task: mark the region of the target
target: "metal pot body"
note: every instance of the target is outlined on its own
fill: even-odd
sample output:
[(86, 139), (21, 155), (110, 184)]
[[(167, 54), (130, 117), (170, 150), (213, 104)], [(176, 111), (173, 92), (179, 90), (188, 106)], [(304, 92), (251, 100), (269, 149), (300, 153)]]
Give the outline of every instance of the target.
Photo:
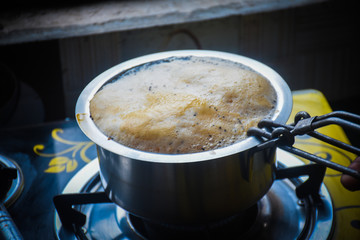
[(198, 153), (182, 154), (162, 154), (139, 151), (120, 144), (110, 139), (101, 132), (92, 121), (89, 107), (91, 99), (103, 85), (114, 80), (125, 71), (141, 65), (169, 58), (194, 56), (201, 57), (214, 57), (239, 63), (257, 72), (267, 78), (274, 88), (277, 95), (277, 101), (274, 114), (270, 120), (280, 123), (286, 123), (292, 108), (292, 96), (289, 88), (280, 75), (266, 65), (249, 58), (229, 53), (201, 50), (182, 50), (152, 54), (124, 62), (102, 73), (88, 84), (79, 97), (76, 107), (76, 119), (81, 129), (97, 146), (101, 180), (106, 192), (111, 200), (126, 210), (138, 216), (156, 221), (175, 224), (203, 223), (229, 217), (250, 207), (258, 201), (270, 188), (274, 180), (275, 148), (271, 148), (256, 152), (256, 148), (259, 142), (255, 137), (249, 137), (242, 141), (223, 148)]
[(248, 150), (224, 157), (207, 161), (194, 162), (170, 163), (141, 161), (116, 154), (98, 146), (98, 154), (100, 166), (100, 174), (103, 186), (110, 199), (128, 211), (138, 216), (160, 222), (174, 224), (195, 224), (211, 222), (229, 217), (250, 207), (258, 201), (270, 188), (274, 179), (275, 155), (275, 147), (258, 152)]

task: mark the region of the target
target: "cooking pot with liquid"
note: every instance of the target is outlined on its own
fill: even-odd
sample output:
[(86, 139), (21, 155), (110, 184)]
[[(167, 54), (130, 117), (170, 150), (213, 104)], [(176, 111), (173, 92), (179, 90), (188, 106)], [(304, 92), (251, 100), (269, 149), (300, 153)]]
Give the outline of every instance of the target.
[(103, 85), (114, 80), (124, 72), (132, 68), (153, 62), (160, 62), (169, 58), (182, 58), (190, 56), (218, 58), (239, 63), (248, 67), (267, 78), (275, 90), (277, 95), (276, 110), (271, 120), (283, 124), (287, 121), (292, 109), (292, 96), (289, 87), (279, 74), (269, 67), (255, 60), (242, 56), (224, 52), (201, 50), (182, 50), (157, 53), (136, 58), (116, 65), (98, 76), (85, 87), (78, 99), (76, 107), (76, 119), (81, 129), (97, 146), (101, 181), (106, 193), (111, 200), (129, 212), (140, 217), (154, 221), (172, 224), (195, 224), (212, 222), (229, 217), (245, 210), (252, 206), (265, 195), (270, 188), (275, 178), (275, 158), (276, 146), (257, 151), (255, 147), (261, 143), (254, 137), (248, 137), (244, 140), (226, 147), (204, 152), (184, 154), (165, 154), (146, 152), (124, 146), (110, 139), (98, 129), (91, 118), (89, 107), (90, 101), (96, 92), (100, 90)]

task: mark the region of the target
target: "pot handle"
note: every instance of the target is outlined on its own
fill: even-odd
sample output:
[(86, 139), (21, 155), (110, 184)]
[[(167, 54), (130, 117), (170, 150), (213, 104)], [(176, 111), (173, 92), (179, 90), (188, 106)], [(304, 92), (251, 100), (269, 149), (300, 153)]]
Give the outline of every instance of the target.
[(250, 136), (254, 136), (261, 139), (262, 143), (257, 146), (258, 151), (267, 148), (276, 146), (286, 151), (304, 158), (321, 165), (338, 171), (351, 176), (359, 180), (360, 180), (360, 172), (330, 161), (292, 146), (295, 142), (295, 136), (306, 134), (310, 136), (360, 156), (360, 149), (315, 131), (315, 129), (326, 126), (331, 124), (335, 124), (351, 130), (360, 132), (360, 116), (355, 114), (342, 111), (336, 111), (320, 116), (311, 117), (307, 112), (302, 111), (296, 114), (293, 124), (285, 125), (274, 122), (268, 119), (265, 119), (259, 122), (258, 128), (250, 128), (247, 133)]

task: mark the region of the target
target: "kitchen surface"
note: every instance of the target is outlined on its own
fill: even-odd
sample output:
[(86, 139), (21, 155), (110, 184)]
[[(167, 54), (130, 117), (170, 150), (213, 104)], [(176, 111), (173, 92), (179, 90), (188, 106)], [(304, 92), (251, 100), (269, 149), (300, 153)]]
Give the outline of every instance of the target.
[[(358, 9), (352, 1), (294, 1), (290, 4), (285, 1), (256, 1), (252, 4), (248, 1), (209, 1), (205, 4), (200, 0), (191, 5), (188, 1), (120, 1), (114, 2), (80, 1), (70, 5), (60, 3), (50, 6), (25, 6), (20, 9), (11, 7), (0, 12), (0, 77), (2, 86), (0, 90), (0, 155), (1, 171), (13, 181), (3, 179), (0, 196), (2, 201), (0, 230), (9, 231), (8, 223), (25, 239), (162, 239), (158, 232), (173, 234), (173, 226), (162, 226), (143, 221), (107, 200), (89, 200), (89, 204), (74, 204), (74, 208), (86, 215), (86, 223), (79, 228), (68, 229), (66, 220), (60, 218), (53, 201), (54, 196), (71, 193), (102, 193), (96, 147), (81, 131), (75, 119), (75, 104), (82, 90), (96, 76), (113, 66), (130, 59), (152, 53), (170, 50), (193, 49), (215, 50), (243, 55), (264, 63), (280, 74), (290, 87), (294, 103), (289, 123), (293, 122), (295, 114), (300, 111), (306, 111), (312, 116), (322, 115), (335, 110), (343, 110), (359, 114), (357, 81), (358, 45), (355, 35), (357, 28), (355, 21)], [(218, 236), (236, 235), (246, 239), (276, 239), (280, 236), (284, 239), (360, 239), (360, 192), (351, 192), (343, 188), (340, 182), (341, 173), (327, 168), (319, 193), (319, 199), (309, 194), (303, 200), (297, 197), (295, 190), (306, 178), (300, 176), (276, 180), (268, 194), (246, 213), (249, 220), (246, 224), (241, 217), (236, 216), (206, 227), (176, 229), (175, 233), (190, 239), (189, 232), (194, 237), (209, 239), (209, 235)], [(328, 160), (347, 166), (353, 161), (356, 155), (304, 135), (296, 137), (295, 146)], [(358, 147), (360, 147), (359, 133), (330, 125), (319, 132)], [(278, 150), (277, 160), (280, 167), (285, 168), (311, 163), (306, 159)], [(286, 201), (278, 201), (286, 196), (292, 200)], [(8, 172), (3, 167), (18, 170)], [(288, 230), (283, 232), (285, 222)], [(287, 208), (283, 215), (277, 215)], [(253, 229), (263, 229), (255, 233)]]

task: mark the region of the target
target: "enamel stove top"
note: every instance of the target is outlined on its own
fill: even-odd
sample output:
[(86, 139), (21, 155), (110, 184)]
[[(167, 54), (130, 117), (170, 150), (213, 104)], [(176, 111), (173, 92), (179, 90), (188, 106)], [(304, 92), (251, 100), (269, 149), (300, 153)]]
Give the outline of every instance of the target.
[[(86, 215), (86, 222), (82, 229), (87, 239), (213, 239), (219, 239), (223, 238), (230, 239), (313, 239), (325, 239), (331, 236), (333, 221), (333, 208), (330, 195), (323, 183), (320, 190), (321, 203), (315, 203), (311, 197), (301, 200), (295, 195), (295, 189), (304, 179), (292, 179), (276, 180), (268, 193), (254, 206), (246, 212), (212, 224), (196, 226), (176, 226), (153, 223), (130, 214), (113, 203), (106, 203), (84, 204), (76, 206), (75, 209)], [(69, 182), (64, 189), (63, 194), (72, 193), (85, 193), (104, 192), (100, 181), (98, 160), (96, 158), (80, 170)], [(279, 167), (289, 167), (303, 165), (303, 162), (292, 155), (278, 148), (277, 157)], [(58, 214), (55, 215), (54, 226), (58, 239), (76, 239), (75, 234), (63, 227)]]

